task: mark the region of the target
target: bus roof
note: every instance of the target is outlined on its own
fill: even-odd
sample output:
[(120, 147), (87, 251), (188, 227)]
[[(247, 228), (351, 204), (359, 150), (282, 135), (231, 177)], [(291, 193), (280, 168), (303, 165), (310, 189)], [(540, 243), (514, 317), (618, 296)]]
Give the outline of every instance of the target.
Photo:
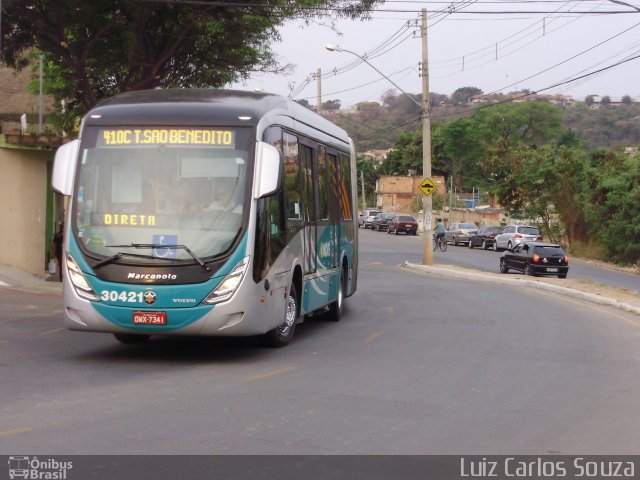
[[(105, 100), (89, 112), (85, 118), (85, 125), (208, 125), (213, 122), (231, 126), (251, 125), (256, 126), (264, 116), (283, 115), (313, 127), (347, 143), (349, 139), (346, 132), (321, 116), (285, 97), (273, 94), (221, 89), (156, 89), (152, 90), (125, 92)], [(239, 116), (251, 117), (251, 120), (240, 120)]]

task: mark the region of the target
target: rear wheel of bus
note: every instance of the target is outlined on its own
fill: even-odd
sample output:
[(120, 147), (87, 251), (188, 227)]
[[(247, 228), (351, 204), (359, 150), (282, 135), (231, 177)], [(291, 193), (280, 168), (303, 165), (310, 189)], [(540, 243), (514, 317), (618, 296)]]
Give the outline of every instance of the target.
[(277, 348), (285, 346), (290, 342), (293, 337), (299, 313), (297, 289), (294, 284), (292, 284), (289, 291), (285, 309), (284, 322), (279, 326), (265, 334), (265, 338), (266, 342), (269, 346)]
[(326, 314), (326, 318), (331, 321), (340, 321), (342, 315), (344, 304), (344, 299), (346, 294), (347, 282), (347, 272), (346, 267), (342, 269), (340, 277), (340, 286), (338, 290), (338, 296), (335, 302), (329, 305), (329, 309)]

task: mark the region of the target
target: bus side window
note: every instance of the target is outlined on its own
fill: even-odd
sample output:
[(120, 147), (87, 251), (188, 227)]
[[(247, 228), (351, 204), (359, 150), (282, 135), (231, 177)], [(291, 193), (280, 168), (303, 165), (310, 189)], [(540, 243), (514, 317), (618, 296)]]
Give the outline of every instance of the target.
[(340, 202), (342, 213), (342, 219), (346, 221), (348, 220), (352, 220), (352, 202), (351, 193), (352, 183), (351, 174), (350, 157), (345, 154), (340, 154), (341, 164), (341, 187)]
[(287, 217), (291, 220), (302, 220), (301, 199), (300, 162), (298, 153), (299, 147), (297, 137), (285, 132), (283, 136), (284, 156), (284, 178), (285, 198)]
[(269, 252), (270, 262), (272, 265), (286, 245), (286, 234), (284, 218), (284, 210), (283, 193), (279, 192), (271, 197), (269, 204), (270, 227)]

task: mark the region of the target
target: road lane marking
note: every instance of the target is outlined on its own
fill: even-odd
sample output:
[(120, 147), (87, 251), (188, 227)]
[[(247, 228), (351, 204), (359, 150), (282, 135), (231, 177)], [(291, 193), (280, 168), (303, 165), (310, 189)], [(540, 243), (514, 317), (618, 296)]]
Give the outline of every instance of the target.
[(14, 434), (25, 433), (30, 431), (33, 429), (22, 427), (18, 428), (17, 428), (10, 430), (0, 431), (0, 437), (14, 435)]
[(382, 331), (378, 331), (369, 336), (363, 340), (363, 343), (369, 343), (376, 339), (377, 338), (382, 335), (383, 332)]
[(57, 329), (53, 329), (45, 331), (46, 332), (41, 332), (40, 335), (48, 335), (57, 333), (61, 332), (65, 330), (65, 328), (55, 328)]
[(0, 340), (0, 345), (2, 345), (10, 343), (8, 340)]
[[(640, 328), (640, 323), (617, 314), (598, 307), (589, 305), (589, 310), (595, 310), (605, 314), (609, 316), (623, 321), (637, 328)], [(584, 301), (575, 300), (565, 297), (561, 297), (562, 301), (566, 301), (580, 306), (587, 307)], [(540, 293), (552, 297), (558, 298), (561, 295), (548, 292), (541, 291)]]
[(262, 374), (248, 377), (242, 380), (248, 382), (256, 381), (266, 379), (280, 374), (290, 372), (296, 368), (292, 366), (290, 366)]

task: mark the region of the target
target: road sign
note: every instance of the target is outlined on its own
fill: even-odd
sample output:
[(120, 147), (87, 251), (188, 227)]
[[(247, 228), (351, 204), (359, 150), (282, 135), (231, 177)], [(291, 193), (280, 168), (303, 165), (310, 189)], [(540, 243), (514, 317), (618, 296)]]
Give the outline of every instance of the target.
[(431, 195), (431, 194), (436, 188), (436, 186), (430, 178), (426, 177), (422, 181), (419, 186), (420, 190), (427, 196)]

